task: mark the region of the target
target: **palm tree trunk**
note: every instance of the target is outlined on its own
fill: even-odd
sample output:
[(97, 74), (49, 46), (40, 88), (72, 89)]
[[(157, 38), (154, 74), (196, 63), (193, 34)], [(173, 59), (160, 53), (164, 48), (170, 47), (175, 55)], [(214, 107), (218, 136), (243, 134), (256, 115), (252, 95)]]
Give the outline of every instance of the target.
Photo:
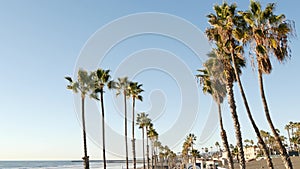
[(134, 125), (135, 127), (135, 112), (134, 114), (135, 108), (135, 97), (133, 97), (132, 114), (132, 145), (133, 159), (133, 163), (134, 169), (136, 169), (136, 159), (135, 144), (135, 132), (134, 127), (135, 129)]
[(163, 169), (163, 165), (164, 161), (163, 156), (161, 159), (160, 157), (161, 169)]
[(152, 138), (151, 140), (151, 169), (155, 168), (154, 167), (154, 144)]
[(235, 75), (237, 80), (241, 95), (247, 112), (248, 118), (249, 118), (253, 128), (257, 136), (259, 145), (263, 151), (266, 157), (267, 164), (269, 169), (274, 169), (273, 164), (271, 159), (266, 145), (262, 138), (259, 130), (252, 115), (249, 105), (247, 100), (246, 95), (244, 91), (243, 86), (238, 73), (236, 66), (235, 59), (233, 54), (232, 52), (231, 56), (234, 68)]
[(288, 126), (287, 129), (286, 128), (288, 135), (288, 137), (290, 148), (292, 147), (291, 142), (291, 140), (289, 128)]
[(154, 151), (154, 161), (155, 159), (154, 164), (154, 168), (157, 169), (157, 154), (156, 156), (157, 150), (157, 146), (155, 146)]
[(87, 149), (86, 134), (85, 119), (84, 104), (85, 98), (86, 97), (82, 96), (82, 117), (83, 133), (84, 149), (84, 157), (82, 158), (84, 161), (84, 169), (89, 169), (89, 156), (87, 156)]
[(230, 108), (234, 125), (236, 138), (238, 150), (238, 152), (240, 159), (240, 167), (241, 169), (245, 169), (245, 161), (243, 148), (242, 137), (241, 133), (240, 126), (237, 113), (236, 110), (236, 105), (234, 97), (233, 88), (233, 79), (232, 77), (228, 77), (226, 84), (226, 88), (228, 95), (227, 94), (228, 101)]
[(154, 164), (154, 168), (157, 169), (157, 158), (156, 153), (154, 157), (155, 159)]
[(219, 116), (220, 126), (221, 132), (221, 136), (226, 153), (227, 152), (228, 168), (230, 169), (234, 169), (234, 165), (232, 156), (229, 146), (226, 132), (223, 126), (223, 122), (222, 118), (221, 107), (220, 103), (218, 103), (218, 110)]
[(125, 144), (126, 158), (126, 169), (129, 169), (128, 158), (128, 149), (127, 136), (128, 138), (127, 131), (127, 109), (126, 96), (126, 92), (124, 89), (124, 100), (125, 114)]
[(194, 168), (196, 169), (196, 156), (194, 156)]
[[(149, 169), (150, 168), (150, 164), (149, 151), (149, 140), (148, 142), (149, 138), (147, 133), (146, 135), (146, 139), (147, 137), (146, 142), (146, 147), (147, 145), (146, 149), (147, 163), (147, 168)], [(146, 128), (147, 130), (148, 132), (148, 127)]]
[(263, 72), (259, 71), (258, 75), (260, 90), (262, 100), (266, 117), (272, 132), (274, 136), (275, 140), (279, 147), (279, 149), (284, 165), (286, 169), (293, 169), (293, 165), (292, 164), (289, 156), (287, 152), (285, 147), (284, 147), (282, 143), (279, 135), (277, 132), (275, 127), (274, 126), (271, 118), (270, 115), (266, 98), (265, 96), (263, 82), (262, 73)]
[(144, 142), (144, 126), (142, 129), (142, 141), (143, 145), (142, 143), (143, 149), (142, 147), (143, 151), (143, 169), (147, 168), (146, 167), (145, 162), (145, 155)]
[(102, 117), (102, 134), (103, 150), (103, 161), (104, 169), (106, 169), (106, 156), (105, 149), (106, 151), (105, 146), (105, 120), (104, 115), (105, 115), (104, 111), (104, 107), (103, 92), (103, 87), (100, 92), (101, 101)]

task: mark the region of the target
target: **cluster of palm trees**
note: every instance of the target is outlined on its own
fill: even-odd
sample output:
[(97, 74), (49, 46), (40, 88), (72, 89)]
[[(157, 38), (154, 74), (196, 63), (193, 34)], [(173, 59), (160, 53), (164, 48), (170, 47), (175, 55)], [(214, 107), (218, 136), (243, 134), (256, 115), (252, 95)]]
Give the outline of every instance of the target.
[(81, 95), (82, 119), (81, 117), (82, 123), (83, 138), (84, 154), (83, 160), (84, 162), (84, 167), (85, 169), (89, 169), (89, 157), (87, 154), (86, 129), (85, 122), (85, 99), (87, 95), (91, 98), (100, 101), (102, 125), (102, 132), (103, 154), (103, 158), (104, 168), (106, 168), (106, 163), (105, 142), (105, 129), (104, 114), (105, 116), (104, 109), (104, 102), (103, 98), (104, 90), (104, 86), (108, 84), (110, 79), (109, 70), (97, 69), (96, 71), (89, 73), (86, 71), (82, 69), (81, 68), (78, 72), (77, 77), (77, 81), (75, 81), (70, 77), (64, 77), (69, 81), (69, 85), (67, 85), (67, 89), (71, 90), (75, 93), (80, 93)]
[(90, 73), (85, 70), (81, 69), (78, 72), (77, 77), (77, 81), (75, 81), (70, 77), (64, 77), (69, 81), (69, 85), (67, 85), (67, 89), (71, 90), (75, 93), (81, 93), (82, 121), (83, 141), (84, 151), (84, 155), (83, 159), (84, 163), (84, 168), (89, 169), (89, 157), (87, 154), (86, 127), (85, 122), (85, 101), (86, 95), (93, 99), (100, 101), (102, 126), (103, 160), (103, 164), (105, 169), (106, 169), (106, 162), (105, 139), (105, 121), (104, 96), (103, 98), (104, 90), (105, 85), (110, 89), (116, 90), (116, 95), (118, 96), (122, 94), (124, 98), (124, 112), (125, 140), (126, 162), (126, 168), (129, 169), (128, 150), (128, 144), (127, 140), (128, 136), (127, 129), (127, 99), (131, 97), (132, 99), (132, 142), (133, 164), (134, 169), (136, 169), (136, 165), (137, 161), (136, 159), (135, 144), (135, 125), (138, 125), (142, 131), (143, 147), (143, 165), (144, 169), (146, 168), (144, 143), (145, 133), (146, 135), (146, 145), (147, 149), (146, 153), (147, 159), (147, 168), (150, 168), (149, 139), (151, 140), (152, 144), (152, 166), (156, 166), (153, 162), (158, 160), (156, 154), (155, 147), (159, 147), (159, 155), (164, 155), (160, 159), (161, 162), (164, 157), (174, 157), (175, 153), (170, 150), (166, 145), (164, 148), (158, 140), (158, 134), (154, 128), (153, 124), (147, 114), (144, 112), (137, 114), (137, 118), (135, 120), (135, 110), (136, 100), (143, 101), (141, 94), (144, 90), (142, 89), (142, 85), (137, 82), (133, 82), (129, 81), (127, 77), (119, 78), (115, 81), (111, 80), (110, 70), (105, 70), (100, 68), (95, 71), (90, 72)]
[(132, 97), (133, 108), (132, 117), (133, 115), (132, 128), (133, 126), (132, 133), (132, 142), (133, 152), (134, 166), (136, 169), (135, 144), (135, 137), (134, 132), (135, 120), (134, 116), (135, 114), (134, 109), (135, 111), (135, 100), (141, 100), (142, 102), (142, 97), (139, 93), (143, 92), (142, 85), (135, 82), (130, 82), (127, 77), (122, 78), (118, 78), (118, 81), (110, 80), (111, 76), (110, 75), (110, 70), (98, 69), (90, 73), (85, 70), (81, 69), (78, 72), (77, 77), (77, 81), (75, 81), (70, 77), (64, 77), (69, 81), (69, 85), (67, 85), (67, 89), (69, 89), (76, 93), (81, 93), (82, 121), (83, 140), (84, 150), (84, 155), (83, 159), (84, 163), (84, 168), (89, 169), (89, 157), (87, 154), (86, 129), (85, 122), (85, 106), (84, 106), (86, 95), (90, 96), (90, 98), (100, 101), (102, 125), (103, 160), (104, 168), (106, 168), (106, 163), (105, 140), (105, 119), (104, 98), (103, 96), (104, 92), (104, 88), (106, 85), (109, 89), (113, 89), (117, 90), (116, 94), (118, 95), (123, 94), (124, 98), (124, 102), (125, 108), (124, 112), (125, 114), (125, 138), (126, 160), (126, 165), (128, 169), (128, 159), (127, 126), (127, 98)]
[(143, 167), (144, 169), (146, 168), (145, 155), (145, 145), (144, 147), (145, 141), (144, 142), (145, 136), (145, 132), (146, 130), (147, 138), (146, 137), (147, 142), (146, 144), (147, 144), (146, 148), (147, 152), (146, 154), (147, 158), (147, 163), (148, 169), (150, 165), (149, 158), (149, 144), (148, 142), (149, 138), (147, 133), (148, 133), (150, 127), (151, 121), (151, 120), (145, 112), (141, 112), (141, 113), (137, 115), (137, 123), (135, 124), (139, 125), (139, 127), (142, 131), (142, 141), (143, 147), (142, 145), (143, 155)]
[[(177, 155), (166, 145), (162, 145), (162, 144), (158, 139), (158, 135), (159, 135), (154, 128), (153, 123), (151, 123), (146, 127), (147, 133), (147, 157), (147, 161), (148, 165), (147, 168), (153, 168), (156, 169), (159, 164), (161, 169), (162, 167), (163, 169), (165, 162), (168, 166), (168, 168), (174, 168), (176, 165), (177, 159)], [(149, 150), (148, 139), (150, 139), (151, 143), (151, 167), (150, 166)], [(145, 116), (141, 114), (137, 116)], [(136, 120), (139, 121), (139, 119)], [(145, 157), (144, 154), (143, 157)]]
[(197, 167), (196, 166), (196, 158), (199, 157), (200, 157), (200, 153), (199, 150), (195, 149), (194, 146), (194, 145), (196, 141), (196, 137), (193, 133), (189, 133), (191, 134), (188, 134), (183, 144), (182, 149), (182, 158), (183, 162), (182, 164), (186, 166), (189, 161), (190, 157), (192, 157), (193, 161), (193, 168)]
[[(278, 144), (277, 144), (274, 136), (269, 132), (262, 130), (260, 130), (261, 135), (266, 145), (269, 150), (270, 155), (272, 155), (280, 153), (280, 148)], [(280, 138), (284, 145), (287, 146), (283, 143), (285, 142), (285, 137), (281, 135)], [(281, 133), (280, 132), (277, 128), (277, 133)]]
[(197, 75), (203, 88), (203, 92), (211, 94), (215, 102), (218, 104), (221, 133), (221, 137), (226, 151), (230, 169), (234, 167), (228, 144), (226, 133), (222, 122), (222, 118), (220, 106), (226, 95), (234, 125), (240, 165), (241, 169), (245, 169), (245, 160), (243, 148), (242, 138), (233, 88), (235, 82), (237, 82), (244, 104), (248, 117), (256, 134), (260, 148), (262, 149), (267, 160), (267, 164), (269, 168), (274, 168), (272, 161), (269, 155), (269, 151), (262, 137), (251, 111), (240, 77), (242, 72), (242, 68), (246, 66), (245, 57), (245, 51), (249, 49), (250, 56), (250, 60), (256, 60), (259, 88), (266, 118), (276, 142), (278, 144), (281, 157), (286, 168), (291, 169), (293, 168), (291, 161), (279, 135), (272, 121), (264, 90), (263, 75), (271, 73), (272, 67), (270, 59), (273, 57), (282, 62), (290, 57), (289, 39), (293, 36), (293, 22), (287, 20), (283, 14), (277, 15), (274, 13), (275, 7), (275, 3), (270, 3), (263, 9), (261, 5), (258, 1), (251, 0), (249, 10), (243, 11), (238, 11), (236, 4), (228, 4), (224, 2), (220, 5), (215, 5), (214, 8), (215, 13), (212, 13), (207, 16), (209, 21), (210, 26), (206, 31), (206, 35), (213, 45), (213, 51), (208, 55), (209, 59), (203, 64), (204, 68), (199, 70), (200, 74)]
[(285, 127), (286, 131), (287, 129), (288, 136), (289, 146), (292, 150), (296, 151), (300, 151), (300, 122), (289, 122)]

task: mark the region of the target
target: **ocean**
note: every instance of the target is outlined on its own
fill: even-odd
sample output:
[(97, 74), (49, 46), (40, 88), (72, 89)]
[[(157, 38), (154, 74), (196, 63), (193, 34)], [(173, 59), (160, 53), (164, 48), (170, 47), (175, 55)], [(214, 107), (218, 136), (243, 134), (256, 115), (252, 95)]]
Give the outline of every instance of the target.
[[(79, 161), (0, 161), (0, 169), (83, 169), (83, 163)], [(126, 164), (124, 162), (116, 161), (109, 161), (107, 164), (107, 168), (110, 169), (120, 169), (125, 168)], [(99, 161), (90, 161), (90, 168), (93, 169), (102, 169), (103, 167), (103, 163)], [(137, 166), (142, 166), (139, 164), (137, 164)]]

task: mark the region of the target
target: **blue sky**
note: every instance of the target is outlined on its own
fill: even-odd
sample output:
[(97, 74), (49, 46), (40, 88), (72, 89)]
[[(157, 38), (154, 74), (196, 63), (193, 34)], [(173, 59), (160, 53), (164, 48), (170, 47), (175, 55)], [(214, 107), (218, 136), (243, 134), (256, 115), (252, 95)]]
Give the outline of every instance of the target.
[[(166, 13), (180, 17), (195, 25), (199, 29), (203, 31), (208, 25), (205, 15), (212, 11), (212, 5), (223, 1), (200, 2), (196, 1), (134, 1), (73, 1), (69, 0), (63, 1), (13, 0), (9, 1), (1, 1), (0, 10), (1, 29), (0, 34), (0, 70), (2, 74), (2, 79), (0, 85), (0, 111), (1, 115), (0, 122), (0, 160), (41, 159), (79, 159), (82, 155), (82, 141), (81, 130), (75, 110), (73, 94), (66, 90), (66, 81), (62, 78), (67, 75), (73, 75), (79, 54), (89, 38), (100, 28), (116, 19), (124, 16), (141, 12), (155, 12)], [(299, 121), (298, 109), (300, 80), (298, 74), (300, 70), (299, 47), (299, 41), (296, 37), (292, 42), (292, 58), (284, 64), (279, 64), (273, 60), (274, 69), (271, 75), (265, 77), (266, 91), (273, 119), (276, 126), (286, 135), (286, 132), (282, 130), (285, 124), (291, 121)], [(177, 92), (180, 88), (173, 76), (162, 71), (146, 70), (137, 74), (133, 80), (144, 84), (144, 102), (137, 105), (138, 111), (147, 111), (152, 112), (155, 105), (163, 109), (155, 109), (157, 114), (149, 116), (155, 118), (154, 122), (159, 133), (167, 133), (180, 113), (179, 109), (181, 95)], [(179, 42), (173, 39), (157, 35), (143, 35), (124, 40), (115, 46), (107, 55), (100, 66), (111, 69), (113, 74), (120, 64), (135, 52), (151, 48), (159, 48), (174, 54), (188, 67), (192, 74), (196, 73), (196, 69), (201, 67), (201, 63), (189, 49)], [(253, 113), (258, 125), (261, 129), (268, 130), (268, 126), (264, 117), (258, 90), (256, 74), (248, 66), (242, 77), (244, 85)], [(123, 128), (122, 113), (108, 100), (117, 100), (113, 92), (107, 91), (107, 111), (111, 112), (106, 119), (110, 127), (116, 132), (122, 134)], [(191, 129), (199, 138), (211, 107), (211, 100), (209, 96), (205, 96), (199, 92), (199, 98), (200, 111), (195, 121), (196, 125)], [(297, 12), (297, 4), (280, 0), (277, 3), (277, 12), (286, 14), (287, 18), (296, 21), (296, 31), (300, 22)], [(244, 139), (249, 138), (255, 138), (236, 89), (239, 116), (241, 121)], [(92, 159), (97, 159), (101, 157), (100, 147), (92, 143), (98, 140), (90, 137), (88, 147), (89, 153)], [(229, 133), (233, 133), (229, 109), (224, 105), (224, 114), (225, 124)], [(197, 143), (198, 148), (213, 145), (215, 141), (220, 141), (218, 131), (213, 134), (212, 138), (203, 144)], [(237, 3), (240, 9), (247, 9), (248, 2), (239, 0)], [(124, 140), (108, 140), (109, 145), (122, 145)], [(164, 139), (162, 144), (168, 144), (172, 140)], [(179, 151), (181, 146), (174, 146), (175, 151)], [(109, 158), (120, 158), (109, 153)], [(141, 138), (138, 128), (136, 137)], [(166, 101), (166, 106), (159, 104)], [(263, 4), (273, 1), (262, 1)], [(234, 142), (234, 138), (230, 138), (230, 142)], [(160, 116), (157, 110), (162, 112)]]

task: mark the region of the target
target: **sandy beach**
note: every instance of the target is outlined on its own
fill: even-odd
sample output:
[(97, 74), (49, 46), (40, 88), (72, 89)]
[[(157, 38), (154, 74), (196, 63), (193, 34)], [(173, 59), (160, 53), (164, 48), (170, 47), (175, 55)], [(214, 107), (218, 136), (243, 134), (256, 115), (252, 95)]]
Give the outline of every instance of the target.
[[(257, 161), (255, 160), (246, 163), (246, 168), (249, 169), (267, 169), (266, 160), (261, 160)], [(275, 157), (277, 158), (272, 158), (273, 163), (274, 165), (274, 169), (285, 169), (285, 168), (280, 157)], [(291, 157), (291, 158), (293, 165), (294, 169), (300, 169), (300, 157)], [(239, 166), (238, 163), (235, 163), (235, 167), (236, 169), (240, 167)], [(158, 164), (157, 169), (161, 169), (160, 164), (159, 166)], [(142, 169), (141, 167), (140, 169)]]
[[(258, 169), (267, 168), (266, 162), (265, 160), (261, 160), (259, 161), (251, 161), (246, 163), (246, 165), (247, 169)], [(278, 158), (273, 158), (272, 160), (274, 164), (275, 169), (285, 169), (285, 168), (280, 157), (276, 157)], [(293, 165), (294, 169), (300, 169), (300, 157), (291, 157), (291, 158)], [(235, 163), (235, 168), (239, 168), (237, 163), (236, 165)]]

